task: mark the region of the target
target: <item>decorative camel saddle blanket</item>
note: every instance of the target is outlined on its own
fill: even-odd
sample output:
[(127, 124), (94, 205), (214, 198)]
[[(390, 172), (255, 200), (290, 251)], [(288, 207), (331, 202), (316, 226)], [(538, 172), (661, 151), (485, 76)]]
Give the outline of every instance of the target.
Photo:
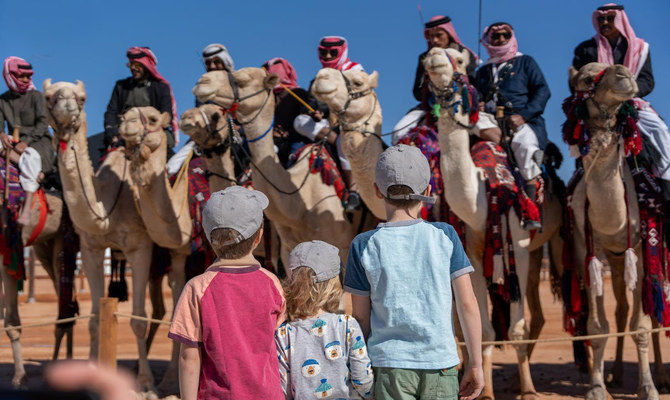
[[(25, 277), (25, 271), (23, 255), (23, 246), (21, 234), (21, 228), (16, 221), (18, 217), (19, 211), (25, 199), (25, 193), (20, 184), (19, 179), (19, 171), (15, 166), (10, 164), (7, 176), (6, 161), (4, 157), (0, 157), (0, 172), (2, 176), (0, 180), (0, 192), (3, 197), (3, 201), (1, 217), (2, 227), (0, 242), (0, 253), (3, 258), (3, 265), (11, 276), (19, 282), (20, 290), (22, 286), (22, 281)], [(5, 193), (7, 193), (7, 199), (4, 200)], [(8, 186), (6, 191), (7, 182)]]
[[(322, 183), (333, 187), (341, 201), (345, 202), (348, 197), (348, 192), (347, 187), (335, 162), (324, 146), (321, 144), (316, 143), (306, 145), (297, 150), (294, 154), (295, 160), (300, 160), (305, 150), (309, 150), (308, 160), (311, 174), (321, 173)], [(296, 161), (294, 165), (298, 163)]]

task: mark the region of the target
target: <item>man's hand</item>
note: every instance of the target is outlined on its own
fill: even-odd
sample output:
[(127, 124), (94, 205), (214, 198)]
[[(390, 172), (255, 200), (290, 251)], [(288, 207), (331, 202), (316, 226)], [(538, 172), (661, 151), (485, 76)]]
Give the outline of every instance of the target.
[(14, 149), (18, 154), (23, 154), (26, 150), (28, 146), (23, 142), (19, 142), (15, 144)]
[(322, 120), (323, 119), (323, 115), (320, 110), (315, 110), (311, 115), (312, 119), (316, 122), (318, 122)]
[(484, 379), (483, 370), (481, 365), (473, 366), (468, 365), (461, 381), (459, 392), (459, 400), (472, 400), (478, 397), (484, 386)]
[(6, 133), (2, 132), (0, 134), (0, 141), (5, 149), (10, 149), (13, 147), (12, 142), (12, 140)]
[(526, 123), (525, 119), (520, 115), (516, 114), (512, 115), (510, 115), (508, 119), (508, 123), (510, 128), (515, 131), (521, 126)]

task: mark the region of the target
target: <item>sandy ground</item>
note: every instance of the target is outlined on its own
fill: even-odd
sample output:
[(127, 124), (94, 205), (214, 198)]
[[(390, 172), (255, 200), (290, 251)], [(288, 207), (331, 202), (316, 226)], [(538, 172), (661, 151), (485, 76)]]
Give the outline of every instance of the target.
[[(588, 387), (588, 376), (581, 373), (574, 367), (571, 344), (567, 342), (546, 344), (539, 344), (534, 351), (531, 361), (531, 369), (536, 389), (543, 399), (563, 399), (582, 398)], [(42, 368), (50, 362), (54, 347), (53, 327), (43, 327), (23, 330), (21, 341), (28, 378), (29, 387), (38, 389), (42, 384)], [(55, 319), (57, 315), (57, 300), (51, 283), (42, 269), (37, 270), (35, 303), (27, 303), (27, 294), (20, 295), (20, 315), (24, 324), (39, 322)], [(512, 347), (494, 350), (494, 384), (497, 399), (516, 399), (516, 393), (510, 390), (516, 374), (516, 355)], [(636, 351), (632, 340), (627, 336), (625, 343), (624, 359), (625, 363), (625, 380), (622, 387), (608, 389), (614, 399), (635, 399), (638, 372)], [(540, 287), (546, 322), (541, 338), (561, 337), (565, 336), (561, 326), (562, 313), (561, 304), (552, 298), (548, 282), (544, 281)], [(167, 337), (168, 326), (160, 326), (149, 355), (154, 376), (159, 380), (167, 364), (171, 348), (171, 342)], [(120, 317), (117, 349), (120, 366), (131, 369), (137, 356), (136, 343), (127, 319)], [(9, 385), (13, 372), (11, 349), (6, 335), (0, 335), (0, 386)], [(74, 332), (74, 358), (85, 359), (88, 355), (88, 335), (87, 322), (83, 320), (76, 323)], [(611, 330), (615, 331), (614, 316), (615, 303), (611, 292), (611, 286), (606, 282), (605, 298)], [(90, 312), (90, 295), (85, 284), (85, 292), (78, 294), (82, 315)], [(666, 362), (665, 367), (670, 373), (670, 339), (662, 338), (663, 357)], [(615, 342), (612, 338), (607, 344), (606, 355), (606, 370), (612, 364), (615, 352)], [(168, 313), (172, 307), (169, 290), (165, 284), (164, 294)], [(131, 313), (131, 306), (129, 302), (120, 303), (119, 312)], [(61, 358), (65, 357), (65, 343), (61, 347)], [(661, 398), (670, 400), (670, 394), (662, 394)], [(147, 314), (150, 315), (150, 307), (148, 299)]]

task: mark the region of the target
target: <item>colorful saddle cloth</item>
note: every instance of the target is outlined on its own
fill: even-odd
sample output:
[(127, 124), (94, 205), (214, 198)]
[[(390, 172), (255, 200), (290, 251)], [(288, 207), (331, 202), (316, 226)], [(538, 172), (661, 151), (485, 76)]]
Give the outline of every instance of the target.
[(310, 152), (308, 161), (310, 166), (310, 171), (312, 174), (321, 173), (322, 181), (325, 185), (333, 186), (338, 196), (343, 203), (347, 201), (348, 195), (347, 187), (335, 162), (323, 145), (318, 144), (309, 144), (302, 147), (296, 151), (294, 156), (296, 160), (300, 160), (305, 150), (309, 149)]
[[(22, 188), (19, 181), (19, 172), (17, 168), (10, 164), (9, 171), (9, 177), (7, 178), (5, 164), (6, 160), (0, 157), (0, 194), (3, 200), (2, 211), (0, 214), (1, 218), (2, 228), (0, 242), (0, 253), (3, 258), (3, 265), (14, 279), (18, 281), (19, 289), (22, 289), (22, 282), (25, 277), (25, 273), (23, 253), (23, 246), (21, 234), (21, 228), (16, 221), (18, 217), (20, 209), (25, 199), (25, 193)], [(4, 200), (6, 182), (9, 182), (7, 193), (7, 201)]]

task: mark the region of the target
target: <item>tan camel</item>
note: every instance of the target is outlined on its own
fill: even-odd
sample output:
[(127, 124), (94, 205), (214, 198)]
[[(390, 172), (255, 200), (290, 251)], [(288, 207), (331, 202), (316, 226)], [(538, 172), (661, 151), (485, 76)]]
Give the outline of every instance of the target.
[(360, 194), (366, 205), (375, 216), (380, 219), (386, 219), (384, 204), (383, 200), (376, 196), (374, 185), (374, 171), (377, 160), (383, 149), (383, 143), (381, 137), (382, 115), (381, 108), (374, 90), (377, 86), (378, 75), (376, 71), (369, 75), (363, 71), (352, 70), (343, 72), (330, 68), (324, 68), (319, 71), (313, 83), (311, 91), (318, 100), (325, 102), (328, 106), (332, 115), (337, 117), (340, 128), (340, 137), (342, 150), (350, 163), (353, 176), (358, 185)]
[[(36, 255), (51, 279), (56, 293), (60, 292), (59, 280), (60, 276), (57, 259), (58, 254), (62, 248), (62, 238), (59, 234), (62, 212), (62, 198), (45, 191), (45, 198), (48, 210), (43, 228), (32, 244)], [(8, 274), (7, 268), (3, 266), (2, 256), (0, 256), (0, 279), (4, 288), (4, 327), (21, 325), (18, 307), (18, 281)], [(13, 387), (24, 387), (26, 383), (26, 375), (21, 352), (20, 337), (20, 331), (12, 329), (5, 331), (11, 343), (14, 365), (14, 375), (11, 382)], [(22, 228), (22, 240), (25, 244), (38, 226), (41, 203), (35, 200), (29, 224)], [(54, 355), (54, 359), (58, 357), (58, 350), (63, 336), (67, 334), (68, 338), (67, 352), (68, 358), (72, 358), (72, 326), (65, 328), (55, 325), (55, 337), (56, 341)]]
[[(276, 227), (281, 239), (281, 256), (285, 265), (291, 249), (301, 242), (316, 239), (328, 242), (338, 247), (342, 258), (346, 259), (349, 245), (354, 235), (354, 227), (345, 217), (342, 206), (334, 188), (323, 183), (319, 174), (310, 174), (309, 155), (311, 150), (305, 150), (304, 155), (288, 170), (283, 168), (273, 148), (272, 129), (275, 101), (271, 90), (278, 82), (278, 76), (274, 74), (267, 75), (261, 68), (244, 68), (231, 74), (232, 81), (224, 71), (212, 71), (203, 75), (194, 89), (194, 93), (200, 101), (206, 102), (210, 100), (223, 107), (230, 108), (234, 102), (238, 102), (237, 120), (242, 122), (252, 158), (252, 174), (255, 188), (266, 194), (270, 200), (270, 204), (266, 210), (266, 214)], [(237, 87), (234, 95), (231, 80)]]
[[(444, 183), (446, 200), (452, 210), (466, 224), (467, 250), (470, 260), (477, 271), (472, 278), (480, 309), (484, 341), (494, 340), (495, 334), (489, 319), (487, 283), (482, 274), (482, 260), (487, 213), (487, 195), (482, 171), (475, 166), (470, 156), (469, 134), (467, 128), (469, 116), (461, 111), (454, 115), (453, 108), (444, 112), (438, 120), (439, 140), (442, 151), (440, 162)], [(552, 202), (544, 205), (545, 220), (542, 232), (535, 235), (532, 245), (528, 233), (521, 228), (518, 217), (514, 212), (510, 213), (510, 225), (521, 295), (520, 301), (511, 304), (511, 322), (509, 336), (511, 340), (528, 338), (529, 334), (524, 317), (524, 299), (526, 293), (530, 293), (529, 305), (533, 311), (533, 335), (537, 337), (544, 322), (537, 294), (542, 245), (550, 240), (554, 241), (554, 260), (560, 260), (558, 252), (560, 242), (557, 233), (561, 223), (560, 203), (554, 198)], [(438, 98), (449, 97), (448, 103), (460, 101), (460, 92), (448, 93), (452, 85), (455, 69), (462, 69), (466, 58), (455, 49), (433, 49), (423, 61)], [(516, 346), (519, 367), (520, 387), (523, 399), (537, 398), (529, 368), (529, 353), (532, 347), (525, 345)], [(483, 353), (485, 376), (485, 386), (481, 398), (494, 398), (492, 383), (492, 346), (485, 346)], [(531, 272), (530, 255), (533, 251)], [(533, 285), (532, 291), (528, 287), (529, 283)], [(528, 279), (532, 272), (534, 278)]]
[[(145, 304), (146, 292), (152, 255), (153, 243), (134, 205), (129, 163), (122, 151), (114, 151), (109, 153), (96, 174), (93, 170), (88, 151), (86, 115), (83, 109), (86, 95), (83, 83), (58, 82), (53, 85), (48, 78), (44, 83), (44, 91), (48, 106), (47, 115), (54, 132), (58, 150), (58, 165), (63, 188), (64, 199), (70, 210), (73, 223), (80, 236), (82, 261), (91, 290), (92, 306), (91, 312), (97, 316), (89, 320), (90, 343), (90, 358), (97, 358), (98, 345), (99, 299), (104, 296), (104, 274), (103, 265), (105, 249), (109, 247), (122, 250), (132, 267), (132, 315), (146, 317)], [(148, 363), (146, 338), (147, 322), (132, 319), (130, 324), (136, 337), (139, 355), (138, 384), (142, 390), (153, 389), (153, 377)], [(171, 271), (168, 276), (171, 284), (177, 280), (176, 271)]]
[[(591, 91), (593, 95), (587, 100), (588, 118), (585, 122), (591, 136), (590, 153), (582, 158), (585, 174), (582, 180), (576, 187), (572, 198), (574, 221), (575, 262), (579, 265), (584, 265), (586, 251), (584, 229), (585, 214), (583, 205), (587, 197), (591, 205), (588, 210), (589, 221), (592, 227), (594, 244), (604, 250), (611, 267), (614, 292), (618, 302), (626, 295), (624, 279), (624, 252), (628, 246), (628, 223), (632, 234), (631, 241), (638, 256), (637, 271), (637, 282), (633, 295), (633, 309), (630, 324), (630, 331), (652, 328), (651, 318), (643, 312), (641, 301), (642, 282), (644, 278), (641, 249), (639, 212), (632, 175), (626, 163), (622, 161), (619, 144), (620, 135), (612, 130), (616, 120), (616, 114), (623, 102), (633, 97), (638, 90), (634, 77), (628, 69), (621, 65), (609, 66), (604, 64), (592, 63), (581, 68), (578, 73), (573, 72), (571, 80), (574, 88), (579, 91)], [(652, 380), (648, 356), (649, 334), (632, 335), (638, 351), (639, 369), (638, 399), (659, 399), (658, 393)], [(585, 398), (601, 400), (609, 398), (604, 381), (604, 352), (607, 339), (590, 340), (593, 351), (593, 369), (591, 373), (591, 386)], [(589, 314), (587, 326), (588, 334), (610, 333), (602, 296), (589, 289)], [(617, 319), (623, 314), (624, 325), (626, 312), (617, 307)], [(595, 86), (594, 79), (603, 70), (603, 74)], [(628, 205), (630, 220), (627, 216), (626, 201)]]

